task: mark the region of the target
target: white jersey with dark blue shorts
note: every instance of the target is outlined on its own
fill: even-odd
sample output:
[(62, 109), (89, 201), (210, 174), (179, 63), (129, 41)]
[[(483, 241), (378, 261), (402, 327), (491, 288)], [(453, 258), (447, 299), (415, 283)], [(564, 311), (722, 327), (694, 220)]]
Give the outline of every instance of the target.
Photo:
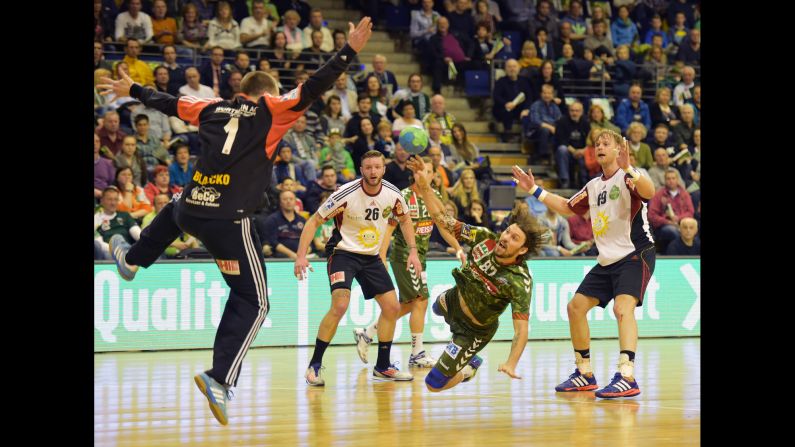
[(354, 277), (361, 286), (366, 300), (395, 289), (386, 269), (378, 254), (388, 225), (389, 217), (402, 217), (408, 208), (400, 190), (389, 182), (383, 180), (379, 192), (371, 196), (363, 188), (363, 180), (359, 179), (344, 184), (318, 208), (317, 212), (324, 222), (333, 218), (335, 223), (334, 231), (326, 246), (326, 253), (328, 257), (328, 271), (331, 290), (340, 289), (350, 289)]
[(589, 212), (595, 242), (599, 252), (597, 265), (586, 276), (576, 293), (599, 299), (602, 309), (617, 295), (628, 294), (638, 299), (638, 306), (642, 305), (644, 292), (655, 267), (655, 248), (648, 215), (647, 201), (638, 194), (630, 176), (619, 169), (609, 179), (603, 175), (588, 182), (579, 192), (569, 199), (568, 206), (573, 212), (582, 215)]

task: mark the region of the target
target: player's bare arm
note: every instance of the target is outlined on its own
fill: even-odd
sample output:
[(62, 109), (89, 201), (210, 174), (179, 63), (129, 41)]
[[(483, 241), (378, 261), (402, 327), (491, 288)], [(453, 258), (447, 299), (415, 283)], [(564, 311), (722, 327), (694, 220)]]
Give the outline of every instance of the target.
[(535, 184), (534, 178), (530, 168), (526, 172), (514, 164), (512, 171), (514, 180), (519, 186), (535, 196), (544, 204), (565, 218), (574, 214), (568, 206), (568, 200), (562, 196), (543, 190)]
[(630, 175), (632, 178), (631, 182), (634, 184), (637, 192), (642, 198), (648, 200), (652, 198), (655, 192), (655, 188), (653, 183), (650, 178), (641, 174), (629, 164), (629, 142), (625, 137), (624, 139), (616, 160), (620, 168)]
[(407, 261), (407, 269), (408, 271), (410, 264), (414, 269), (418, 277), (422, 271), (422, 266), (420, 262), (416, 245), (414, 224), (408, 214), (409, 213), (404, 213), (402, 216), (398, 217), (400, 228), (409, 248), (409, 255)]
[(407, 166), (413, 173), (417, 187), (424, 201), (429, 214), (439, 228), (443, 228), (452, 234), (456, 234), (454, 232), (457, 224), (461, 224), (454, 217), (449, 216), (445, 213), (443, 204), (433, 191), (430, 185), (431, 177), (426, 175), (425, 170), (425, 165), (421, 158), (415, 155), (410, 158), (407, 162)]
[(498, 366), (498, 371), (506, 373), (509, 376), (514, 379), (522, 379), (519, 375), (516, 374), (515, 369), (527, 343), (528, 335), (528, 319), (513, 319), (514, 333), (510, 352), (507, 360)]
[(309, 245), (312, 241), (317, 230), (323, 223), (323, 220), (316, 212), (304, 226), (299, 241), (299, 245), (296, 254), (296, 258), (294, 266), (294, 274), (299, 280), (303, 280), (306, 276), (306, 269), (309, 268), (309, 270), (314, 271), (306, 257), (308, 251)]

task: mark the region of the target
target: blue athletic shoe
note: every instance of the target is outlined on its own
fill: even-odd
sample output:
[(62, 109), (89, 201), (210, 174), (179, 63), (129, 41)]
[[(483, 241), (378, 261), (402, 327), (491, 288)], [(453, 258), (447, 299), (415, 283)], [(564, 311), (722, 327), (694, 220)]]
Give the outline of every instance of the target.
[(575, 369), (574, 373), (570, 375), (568, 379), (554, 388), (558, 392), (592, 391), (598, 388), (598, 386), (594, 374), (589, 378), (580, 373), (579, 369)]
[(616, 373), (613, 378), (610, 384), (604, 388), (595, 392), (595, 396), (601, 398), (631, 397), (640, 394), (639, 386), (638, 386), (637, 381), (631, 382), (622, 376), (621, 373)]
[(117, 270), (122, 278), (128, 281), (132, 281), (133, 280), (138, 269), (138, 266), (132, 266), (126, 263), (125, 260), (126, 255), (130, 248), (129, 242), (128, 244), (122, 235), (117, 234), (112, 236), (109, 242), (109, 246), (110, 252), (117, 266)]
[(464, 378), (461, 382), (467, 382), (473, 379), (476, 374), (477, 370), (483, 363), (483, 359), (477, 355), (474, 355), (470, 361), (468, 365), (472, 368), (472, 372), (469, 376)]
[(228, 425), (226, 405), (231, 396), (231, 392), (205, 373), (201, 373), (194, 376), (195, 382), (202, 393), (208, 400), (211, 411), (221, 425)]

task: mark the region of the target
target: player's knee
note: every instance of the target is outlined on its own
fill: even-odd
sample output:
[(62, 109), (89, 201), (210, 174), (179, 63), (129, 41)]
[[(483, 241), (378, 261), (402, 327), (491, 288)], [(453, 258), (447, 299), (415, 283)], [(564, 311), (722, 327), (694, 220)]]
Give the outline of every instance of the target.
[(384, 318), (391, 320), (396, 320), (400, 313), (400, 305), (398, 301), (393, 301), (383, 302), (381, 308), (381, 313)]
[(448, 383), (451, 378), (444, 375), (441, 371), (434, 367), (426, 377), (425, 380), (426, 385), (429, 391), (434, 392), (439, 392)]
[(567, 313), (570, 318), (574, 316), (579, 316), (585, 313), (586, 309), (578, 301), (573, 299), (567, 305)]
[(422, 313), (425, 313), (427, 309), (427, 299), (421, 298), (423, 297), (419, 297), (413, 301), (412, 305), (414, 310), (418, 311)]
[(332, 315), (337, 318), (342, 318), (347, 310), (348, 306), (348, 302), (333, 302), (329, 312)]

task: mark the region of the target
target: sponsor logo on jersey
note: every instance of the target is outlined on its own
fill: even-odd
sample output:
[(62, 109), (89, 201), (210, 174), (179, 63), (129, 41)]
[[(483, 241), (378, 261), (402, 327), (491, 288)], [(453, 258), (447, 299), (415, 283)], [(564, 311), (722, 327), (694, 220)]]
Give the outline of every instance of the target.
[(607, 233), (608, 229), (608, 221), (609, 219), (605, 212), (599, 211), (596, 217), (592, 222), (592, 229), (595, 237), (599, 237), (603, 236)]
[(240, 109), (235, 108), (231, 107), (217, 107), (214, 111), (214, 113), (220, 113), (229, 114), (230, 118), (249, 117), (256, 115), (257, 106), (250, 106), (247, 104), (242, 104)]
[(295, 88), (289, 92), (279, 97), (279, 101), (283, 102), (296, 99), (298, 95), (298, 88)]
[(433, 227), (433, 221), (422, 221), (417, 223), (416, 234), (419, 235), (428, 235), (432, 233)]
[(218, 207), (221, 205), (215, 202), (221, 197), (221, 193), (211, 187), (198, 186), (192, 189), (190, 193), (190, 197), (185, 199), (188, 204), (212, 207)]
[(618, 185), (613, 185), (609, 193), (609, 199), (614, 200), (615, 200), (620, 197), (620, 192), (618, 187), (616, 186)]
[(452, 341), (446, 346), (445, 351), (452, 359), (456, 359), (458, 355), (461, 350), (461, 347), (457, 345), (453, 342)]
[(345, 280), (345, 274), (344, 270), (339, 272), (335, 272), (330, 275), (330, 281), (332, 285), (337, 283), (344, 282)]
[(360, 245), (366, 248), (372, 248), (379, 244), (378, 243), (380, 239), (380, 234), (377, 228), (373, 227), (366, 227), (359, 230), (356, 237)]
[(467, 224), (463, 224), (461, 228), (461, 238), (467, 240), (471, 240), (472, 238), (472, 233), (471, 226)]
[(497, 244), (493, 239), (488, 239), (475, 246), (472, 251), (473, 255), (473, 259), (477, 262), (481, 259), (489, 255)]
[(392, 207), (390, 206), (386, 206), (382, 211), (382, 216), (386, 219), (388, 219), (392, 210)]
[(334, 200), (328, 200), (328, 201), (324, 207), (327, 211), (332, 209), (335, 205), (335, 204)]
[(397, 216), (402, 216), (404, 213), (400, 201), (397, 201), (395, 204), (393, 211), (396, 217)]
[(240, 275), (239, 261), (235, 260), (223, 260), (217, 259), (216, 262), (221, 272), (225, 274), (232, 275)]
[(192, 180), (199, 184), (203, 186), (208, 184), (213, 185), (229, 185), (230, 181), (230, 175), (223, 173), (215, 174), (208, 176), (203, 174), (198, 170), (193, 174)]
[(304, 225), (304, 222), (298, 222), (296, 225), (297, 228), (299, 229), (303, 229)]

